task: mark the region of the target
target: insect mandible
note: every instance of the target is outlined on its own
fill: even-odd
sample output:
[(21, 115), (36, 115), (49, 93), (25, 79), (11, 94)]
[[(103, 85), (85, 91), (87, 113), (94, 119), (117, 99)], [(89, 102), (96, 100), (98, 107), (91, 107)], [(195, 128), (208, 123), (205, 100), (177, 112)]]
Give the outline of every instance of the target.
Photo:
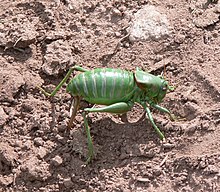
[(155, 108), (162, 112), (167, 113), (173, 120), (173, 116), (169, 110), (158, 105), (164, 98), (168, 90), (172, 91), (173, 87), (168, 85), (168, 82), (161, 76), (156, 76), (137, 68), (135, 72), (118, 69), (106, 68), (99, 68), (92, 70), (88, 70), (76, 65), (70, 69), (64, 78), (54, 90), (52, 93), (48, 93), (40, 87), (40, 90), (47, 96), (53, 97), (61, 87), (68, 79), (72, 72), (75, 70), (82, 72), (76, 75), (68, 84), (66, 89), (73, 97), (73, 101), (71, 106), (72, 112), (68, 126), (70, 129), (77, 113), (81, 98), (90, 103), (95, 104), (105, 105), (104, 107), (96, 108), (85, 108), (82, 113), (88, 141), (88, 155), (87, 164), (94, 158), (94, 149), (87, 119), (88, 113), (95, 112), (105, 112), (118, 114), (122, 114), (128, 112), (133, 107), (134, 103), (139, 103), (144, 109), (151, 123), (162, 141), (165, 137), (155, 123), (151, 114), (149, 107)]

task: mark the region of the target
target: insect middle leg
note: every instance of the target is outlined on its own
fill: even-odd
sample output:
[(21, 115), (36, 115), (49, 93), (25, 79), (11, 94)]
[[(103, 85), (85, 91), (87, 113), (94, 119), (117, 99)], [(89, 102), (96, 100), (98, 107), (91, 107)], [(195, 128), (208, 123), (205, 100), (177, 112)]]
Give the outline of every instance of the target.
[[(165, 139), (164, 135), (160, 130), (155, 123), (150, 110), (149, 107), (148, 108), (145, 102), (142, 102), (141, 104), (144, 108), (146, 112), (146, 117), (147, 115), (153, 127), (159, 136), (161, 140), (164, 140)], [(155, 104), (151, 103), (150, 106), (151, 104), (151, 106)]]
[(88, 163), (93, 159), (94, 155), (94, 149), (90, 132), (90, 128), (89, 128), (87, 119), (86, 115), (91, 112), (104, 112), (120, 114), (121, 113), (125, 113), (130, 110), (133, 106), (133, 103), (132, 103), (118, 102), (120, 103), (111, 104), (113, 105), (106, 106), (99, 108), (85, 108), (83, 113), (84, 123), (84, 124), (86, 131), (88, 142), (88, 148), (89, 152), (88, 153), (88, 157), (86, 163)]
[(80, 97), (76, 96), (75, 96), (72, 101), (70, 109), (70, 120), (68, 126), (68, 128), (71, 128), (77, 112), (79, 107), (80, 101)]
[(167, 113), (170, 117), (171, 120), (174, 121), (177, 119), (175, 115), (173, 114), (167, 109), (156, 104), (151, 104), (151, 106), (157, 109), (162, 112)]
[(162, 141), (163, 140), (165, 139), (164, 135), (157, 126), (154, 121), (150, 110), (148, 107), (145, 107), (146, 113), (152, 125)]

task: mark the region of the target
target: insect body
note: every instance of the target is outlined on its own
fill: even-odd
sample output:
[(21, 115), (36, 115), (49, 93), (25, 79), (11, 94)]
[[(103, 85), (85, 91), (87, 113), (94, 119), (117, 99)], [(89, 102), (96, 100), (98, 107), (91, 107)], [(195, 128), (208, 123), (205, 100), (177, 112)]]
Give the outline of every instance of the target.
[(71, 93), (74, 96), (81, 96), (87, 101), (91, 103), (97, 104), (110, 105), (114, 103), (120, 102), (124, 102), (128, 101), (132, 98), (134, 91), (135, 93), (136, 86), (133, 75), (133, 73), (127, 71), (115, 69), (111, 69), (107, 68), (108, 69), (97, 69), (90, 71), (85, 72), (78, 75), (70, 81), (67, 87), (67, 91)]
[(149, 73), (142, 71), (138, 69), (133, 73), (128, 71), (118, 69), (102, 68), (91, 70), (87, 70), (78, 66), (74, 66), (74, 67), (70, 69), (66, 76), (64, 78), (51, 94), (48, 93), (41, 89), (45, 95), (50, 96), (54, 96), (64, 83), (66, 82), (73, 70), (77, 70), (82, 72), (74, 77), (67, 86), (67, 90), (73, 97), (71, 118), (69, 123), (69, 127), (71, 127), (78, 109), (81, 98), (89, 102), (95, 104), (101, 104), (106, 106), (99, 108), (85, 108), (83, 114), (84, 119), (84, 123), (86, 130), (88, 142), (89, 153), (87, 163), (92, 159), (94, 155), (94, 151), (91, 137), (87, 119), (86, 115), (91, 112), (106, 112), (120, 114), (125, 113), (133, 107), (134, 103), (138, 103), (143, 106), (150, 121), (155, 130), (159, 134), (160, 139), (164, 140), (164, 136), (154, 122), (148, 105), (168, 114), (172, 117), (172, 115), (169, 110), (158, 105), (162, 101), (166, 94), (168, 90), (174, 90), (163, 77), (159, 76), (155, 76)]

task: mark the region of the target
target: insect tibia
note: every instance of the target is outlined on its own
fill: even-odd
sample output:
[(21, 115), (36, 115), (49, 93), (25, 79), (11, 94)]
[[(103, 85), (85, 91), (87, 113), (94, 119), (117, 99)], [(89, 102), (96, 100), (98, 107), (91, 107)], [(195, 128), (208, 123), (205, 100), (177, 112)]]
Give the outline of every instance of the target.
[(42, 88), (39, 86), (36, 87), (46, 96), (48, 97), (55, 96), (53, 95), (52, 94), (47, 92)]

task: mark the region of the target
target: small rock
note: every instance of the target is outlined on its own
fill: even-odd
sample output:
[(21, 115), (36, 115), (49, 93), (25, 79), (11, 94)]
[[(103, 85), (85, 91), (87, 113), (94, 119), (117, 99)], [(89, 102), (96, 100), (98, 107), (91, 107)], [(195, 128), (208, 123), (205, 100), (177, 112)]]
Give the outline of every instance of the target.
[(121, 11), (116, 8), (113, 8), (112, 11), (113, 16), (114, 15), (121, 16), (122, 15)]
[(38, 155), (38, 158), (43, 159), (47, 153), (47, 152), (46, 148), (42, 147), (39, 147), (38, 153), (37, 157)]
[(204, 169), (204, 173), (209, 174), (215, 174), (220, 173), (220, 169), (219, 169), (214, 165), (209, 165)]
[(58, 127), (58, 131), (61, 132), (63, 132), (67, 130), (67, 122), (66, 121), (62, 121), (59, 125)]
[(66, 188), (71, 188), (73, 185), (73, 181), (72, 183), (71, 178), (67, 178), (63, 180), (63, 183)]
[(21, 110), (24, 112), (30, 113), (33, 109), (33, 105), (27, 103), (23, 103), (21, 106)]
[(57, 134), (56, 137), (57, 141), (58, 141), (63, 144), (67, 143), (66, 142), (66, 138), (61, 136), (62, 135)]
[(186, 120), (191, 120), (195, 118), (195, 117), (199, 115), (200, 111), (201, 111), (198, 105), (197, 104), (190, 101), (188, 101), (184, 106), (184, 113), (186, 113), (182, 116), (184, 116), (188, 119)]
[(214, 6), (214, 8), (208, 9), (201, 14), (203, 15), (200, 15), (196, 20), (195, 18), (194, 22), (197, 27), (203, 28), (214, 24), (218, 22), (219, 20), (218, 8), (217, 10)]
[(175, 144), (169, 143), (164, 143), (163, 146), (164, 149), (170, 149), (175, 147)]
[(160, 168), (162, 167), (157, 166), (155, 168), (154, 166), (153, 173), (156, 177), (157, 177), (163, 173), (162, 169)]
[(22, 145), (23, 149), (30, 149), (32, 146), (32, 141), (31, 141), (28, 139), (24, 139), (23, 142), (23, 147)]
[(149, 158), (153, 158), (155, 155), (156, 154), (155, 151), (152, 150), (142, 153), (142, 156)]
[(125, 12), (127, 8), (126, 7), (122, 5), (122, 7), (121, 5), (118, 9), (123, 13)]
[(46, 188), (44, 187), (40, 187), (39, 190), (43, 192), (47, 191), (46, 190)]
[(176, 43), (180, 43), (178, 44), (184, 43), (185, 37), (185, 35), (181, 34), (177, 34), (174, 39)]
[(34, 144), (37, 146), (42, 146), (44, 143), (43, 139), (40, 137), (38, 137), (34, 139)]
[(149, 183), (150, 183), (150, 180), (148, 178), (138, 177), (136, 180), (140, 182)]
[(0, 175), (0, 186), (7, 186), (13, 183), (13, 175), (7, 176), (6, 175), (4, 176)]
[(189, 126), (185, 128), (185, 132), (189, 135), (193, 134), (193, 133), (198, 129), (199, 125), (195, 123), (191, 124)]
[(58, 166), (62, 164), (63, 163), (63, 159), (59, 156), (58, 155), (56, 156), (52, 159), (51, 158), (51, 162), (54, 166)]
[(151, 5), (147, 5), (135, 13), (134, 18), (128, 30), (130, 34), (130, 40), (133, 41), (138, 40), (136, 41), (141, 40), (155, 39), (155, 40), (159, 39), (163, 37), (167, 37), (170, 33), (169, 25), (170, 25), (168, 20), (165, 14), (162, 14), (159, 9)]
[(121, 33), (119, 32), (115, 32), (115, 36), (118, 37), (122, 36), (121, 35)]

